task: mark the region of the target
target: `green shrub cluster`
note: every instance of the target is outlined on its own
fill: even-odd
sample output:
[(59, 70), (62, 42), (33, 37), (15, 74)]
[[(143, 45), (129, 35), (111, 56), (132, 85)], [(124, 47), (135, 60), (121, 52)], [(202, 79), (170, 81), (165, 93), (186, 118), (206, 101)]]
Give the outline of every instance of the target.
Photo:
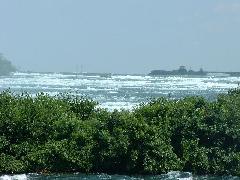
[(66, 94), (60, 94), (54, 97), (41, 93), (32, 98), (28, 93), (16, 94), (9, 91), (0, 92), (0, 173), (12, 173), (35, 172), (41, 173), (62, 172), (81, 172), (88, 173), (95, 172), (137, 174), (159, 174), (168, 172), (172, 170), (189, 171), (197, 174), (240, 175), (240, 89), (235, 89), (219, 96), (216, 101), (208, 101), (201, 97), (188, 97), (178, 100), (171, 100), (164, 98), (157, 99), (141, 104), (132, 111), (123, 110), (110, 112), (105, 109), (98, 108), (97, 103), (87, 98)]

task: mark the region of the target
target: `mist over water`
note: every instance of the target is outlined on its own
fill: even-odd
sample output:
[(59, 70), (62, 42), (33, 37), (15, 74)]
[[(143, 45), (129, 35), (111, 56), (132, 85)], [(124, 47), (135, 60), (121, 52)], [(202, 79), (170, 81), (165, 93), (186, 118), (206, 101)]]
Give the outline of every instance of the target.
[(50, 73), (15, 73), (11, 76), (0, 77), (0, 91), (10, 88), (11, 91), (18, 93), (27, 92), (33, 95), (40, 92), (44, 92), (53, 95), (64, 92), (69, 92), (76, 93), (79, 95), (90, 97), (94, 100), (99, 102), (100, 106), (110, 110), (117, 109), (130, 109), (142, 102), (148, 101), (152, 98), (162, 97), (179, 98), (187, 96), (196, 96), (194, 95), (202, 96), (210, 100), (216, 98), (217, 94), (227, 92), (229, 89), (238, 87), (238, 83), (240, 82), (240, 77), (230, 77), (204, 76), (200, 77), (192, 76), (163, 76), (155, 77), (144, 75), (117, 75), (105, 76), (102, 74), (81, 74), (77, 75), (73, 73), (72, 74)]

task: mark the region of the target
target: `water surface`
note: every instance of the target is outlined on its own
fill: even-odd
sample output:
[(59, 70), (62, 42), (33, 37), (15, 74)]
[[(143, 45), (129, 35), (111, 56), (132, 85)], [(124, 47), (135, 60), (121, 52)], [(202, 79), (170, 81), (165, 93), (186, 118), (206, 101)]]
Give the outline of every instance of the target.
[(21, 92), (25, 91), (34, 94), (40, 92), (45, 92), (51, 95), (55, 95), (61, 92), (72, 92), (81, 95), (87, 96), (99, 102), (101, 106), (110, 110), (123, 108), (130, 109), (138, 104), (149, 100), (150, 98), (163, 97), (179, 98), (187, 96), (198, 95), (203, 96), (209, 99), (213, 99), (220, 93), (226, 93), (229, 89), (238, 87), (238, 83), (240, 82), (240, 77), (230, 77), (204, 76), (200, 77), (194, 76), (163, 76), (155, 77), (144, 75), (119, 75), (103, 76), (100, 74), (82, 74), (78, 75), (74, 74), (48, 73), (14, 73), (12, 76), (0, 78), (0, 91), (9, 88), (15, 92)]

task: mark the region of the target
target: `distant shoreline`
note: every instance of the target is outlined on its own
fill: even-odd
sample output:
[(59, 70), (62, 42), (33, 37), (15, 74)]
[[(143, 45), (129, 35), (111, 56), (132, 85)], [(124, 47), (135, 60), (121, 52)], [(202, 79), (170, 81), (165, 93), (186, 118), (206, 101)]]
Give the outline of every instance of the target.
[(179, 69), (175, 70), (168, 71), (166, 70), (153, 70), (147, 75), (154, 76), (159, 76), (166, 75), (164, 76), (173, 75), (179, 75), (196, 76), (202, 76), (215, 75), (222, 75), (229, 76), (240, 77), (240, 72), (236, 72), (220, 71), (204, 71), (201, 67), (199, 71), (187, 70), (185, 66), (180, 66)]
[[(173, 74), (169, 73), (164, 74), (156, 73), (151, 73), (152, 71), (149, 73), (105, 73), (99, 72), (101, 73), (85, 72), (52, 72), (46, 71), (48, 72), (40, 71), (17, 71), (12, 73), (31, 73), (48, 74), (55, 74), (72, 75), (87, 75), (91, 76), (98, 75), (103, 75), (103, 76), (107, 75), (111, 76), (120, 75), (130, 75), (135, 76), (133, 75), (140, 76), (225, 76), (236, 77), (240, 77), (240, 72), (231, 72), (225, 71), (227, 72), (221, 71), (204, 71), (207, 73), (203, 75), (195, 74), (190, 74), (192, 75), (186, 74)], [(160, 71), (158, 70), (152, 70), (155, 71)]]

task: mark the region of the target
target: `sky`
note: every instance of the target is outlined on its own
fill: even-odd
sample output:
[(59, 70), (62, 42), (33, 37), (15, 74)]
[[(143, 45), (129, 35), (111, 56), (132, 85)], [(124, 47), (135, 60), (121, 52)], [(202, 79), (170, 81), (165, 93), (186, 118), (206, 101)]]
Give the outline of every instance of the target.
[(202, 69), (216, 71), (240, 71), (240, 0), (234, 0), (117, 0), (0, 0), (0, 52), (14, 64), (19, 70), (40, 71), (69, 72), (74, 71), (120, 73), (147, 73), (155, 69), (162, 69), (171, 70), (183, 65), (194, 70)]

